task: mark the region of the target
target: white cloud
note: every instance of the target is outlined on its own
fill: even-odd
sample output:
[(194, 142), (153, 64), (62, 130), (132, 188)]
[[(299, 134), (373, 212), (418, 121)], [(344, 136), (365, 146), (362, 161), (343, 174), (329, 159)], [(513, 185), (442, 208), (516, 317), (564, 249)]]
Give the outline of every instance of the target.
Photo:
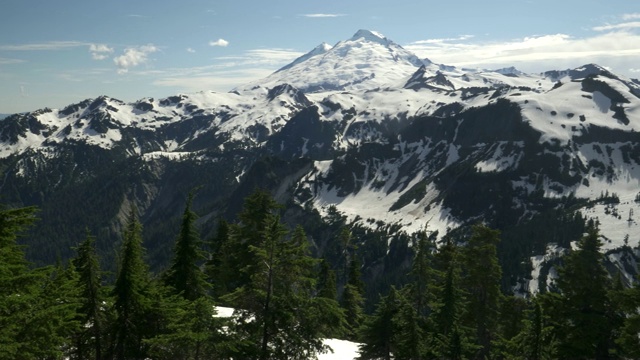
[(622, 15), (622, 19), (626, 21), (630, 20), (639, 19), (640, 19), (640, 13), (629, 13), (631, 14), (626, 14)]
[(16, 64), (20, 63), (24, 63), (25, 61), (20, 59), (4, 58), (0, 58), (0, 65)]
[(620, 30), (625, 29), (640, 28), (640, 22), (636, 21), (638, 22), (627, 22), (623, 23), (599, 26), (593, 27), (593, 30), (598, 31), (603, 31)]
[(627, 63), (637, 63), (636, 59), (640, 54), (640, 35), (625, 31), (602, 33), (592, 37), (582, 38), (577, 38), (564, 34), (559, 34), (535, 36), (503, 42), (473, 42), (465, 40), (455, 41), (442, 41), (422, 40), (404, 46), (421, 57), (426, 57), (438, 63), (463, 67), (467, 66), (493, 68), (516, 65), (529, 72), (542, 71), (552, 69), (557, 69), (567, 66), (579, 66), (586, 63), (597, 63), (614, 67), (619, 70), (632, 68)]
[(273, 72), (273, 69), (259, 68), (253, 68), (251, 69), (225, 70), (221, 71), (214, 71), (199, 75), (189, 76), (174, 76), (162, 77), (152, 82), (156, 86), (171, 87), (179, 89), (179, 91), (192, 92), (207, 90), (211, 90), (221, 92), (226, 92), (233, 88), (267, 76)]
[(113, 53), (113, 48), (111, 48), (104, 44), (90, 44), (89, 47), (89, 51), (91, 54), (93, 59), (96, 60), (103, 60), (109, 57), (109, 54)]
[(129, 48), (125, 49), (124, 54), (113, 59), (115, 64), (118, 66), (118, 73), (126, 73), (131, 68), (146, 63), (148, 60), (148, 55), (154, 52), (158, 51), (158, 48), (151, 44), (147, 45), (141, 46), (134, 48)]
[(26, 86), (24, 85), (20, 85), (19, 88), (20, 96), (23, 97), (27, 97), (29, 96), (27, 92)]
[(74, 41), (50, 41), (52, 42), (40, 43), (27, 44), (11, 45), (0, 45), (0, 50), (5, 51), (51, 51), (67, 49), (77, 47), (89, 45), (86, 43)]
[(190, 48), (188, 48), (185, 50), (190, 53), (194, 53), (197, 51), (195, 50), (194, 49), (189, 47)]
[(329, 18), (342, 17), (347, 15), (345, 14), (340, 14), (322, 13), (316, 13), (312, 14), (303, 14), (300, 16), (311, 18)]
[(216, 46), (225, 47), (229, 45), (229, 43), (228, 41), (221, 38), (217, 39), (219, 40), (214, 41), (210, 41), (209, 44), (211, 46)]

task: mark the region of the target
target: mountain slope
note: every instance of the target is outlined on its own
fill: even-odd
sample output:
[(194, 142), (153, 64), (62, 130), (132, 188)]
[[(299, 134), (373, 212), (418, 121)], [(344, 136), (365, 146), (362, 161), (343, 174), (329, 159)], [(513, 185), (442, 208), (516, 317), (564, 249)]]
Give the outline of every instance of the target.
[(39, 205), (44, 218), (32, 238), (31, 258), (44, 262), (69, 255), (71, 246), (84, 236), (85, 226), (97, 234), (103, 251), (114, 253), (124, 211), (133, 203), (140, 209), (156, 266), (162, 266), (171, 245), (170, 232), (187, 192), (199, 188), (195, 206), (201, 214), (204, 235), (212, 232), (219, 217), (233, 218), (244, 197), (256, 187), (270, 188), (288, 208), (287, 217), (308, 222), (318, 256), (331, 247), (331, 230), (316, 223), (318, 214), (332, 220), (338, 211), (362, 234), (361, 246), (371, 278), (401, 266), (381, 260), (400, 248), (392, 242), (423, 227), (443, 234), (481, 220), (504, 231), (503, 260), (509, 282), (532, 271), (519, 268), (522, 260), (547, 253), (547, 241), (567, 249), (580, 233), (579, 225), (562, 234), (518, 235), (541, 218), (560, 226), (591, 220), (599, 222), (608, 252), (640, 242), (640, 196), (640, 86), (597, 65), (528, 75), (513, 68), (471, 71), (422, 60), (379, 33), (363, 30), (331, 47), (324, 43), (266, 78), (227, 93), (204, 92), (158, 99), (145, 98), (130, 104), (104, 96), (64, 107), (11, 115), (0, 123), (0, 166), (3, 178), (0, 195), (8, 205)]

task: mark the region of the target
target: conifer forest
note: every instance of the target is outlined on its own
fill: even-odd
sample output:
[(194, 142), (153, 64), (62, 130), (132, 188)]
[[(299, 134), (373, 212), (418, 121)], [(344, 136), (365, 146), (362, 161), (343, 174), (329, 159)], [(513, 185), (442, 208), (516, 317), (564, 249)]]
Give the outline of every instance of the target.
[[(215, 235), (204, 240), (200, 235), (197, 215), (192, 208), (193, 193), (187, 197), (179, 227), (166, 235), (175, 239), (170, 263), (162, 270), (151, 271), (136, 207), (131, 208), (125, 220), (114, 273), (104, 270), (95, 245), (96, 237), (87, 230), (85, 240), (73, 247), (74, 257), (48, 266), (37, 266), (28, 262), (20, 240), (40, 217), (37, 207), (3, 208), (0, 212), (0, 359), (311, 359), (330, 350), (322, 339), (342, 339), (359, 343), (359, 359), (640, 359), (640, 286), (637, 280), (631, 282), (605, 268), (597, 224), (587, 223), (573, 249), (556, 263), (557, 276), (547, 289), (529, 297), (513, 295), (504, 284), (503, 266), (509, 266), (509, 259), (499, 259), (498, 252), (503, 234), (478, 222), (466, 233), (440, 236), (426, 229), (408, 238), (410, 256), (397, 279), (384, 278), (373, 288), (363, 280), (362, 265), (367, 249), (359, 247), (358, 232), (345, 225), (336, 230), (330, 248), (320, 257), (302, 225), (291, 226), (282, 220), (282, 208), (267, 191), (257, 191), (247, 196), (235, 222), (218, 221)], [(215, 313), (219, 307), (234, 308), (232, 317), (219, 316)]]

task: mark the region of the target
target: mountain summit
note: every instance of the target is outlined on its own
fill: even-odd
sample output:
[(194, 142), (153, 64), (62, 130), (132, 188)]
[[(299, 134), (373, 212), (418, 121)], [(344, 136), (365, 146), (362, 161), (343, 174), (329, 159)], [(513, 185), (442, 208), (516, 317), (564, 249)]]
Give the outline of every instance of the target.
[[(245, 196), (255, 187), (268, 188), (300, 218), (344, 216), (351, 226), (388, 232), (358, 246), (366, 250), (365, 264), (382, 264), (390, 249), (386, 240), (427, 228), (440, 234), (480, 221), (518, 237), (505, 245), (512, 251), (505, 257), (512, 278), (530, 256), (544, 255), (549, 238), (566, 250), (581, 233), (581, 226), (573, 227), (575, 233), (538, 234), (539, 229), (565, 228), (567, 221), (597, 221), (605, 238), (604, 251), (621, 251), (625, 243), (638, 244), (640, 235), (640, 197), (640, 85), (592, 63), (573, 69), (527, 74), (510, 67), (493, 71), (460, 69), (425, 61), (378, 33), (361, 29), (353, 36), (332, 46), (322, 44), (268, 77), (228, 93), (202, 92), (127, 103), (105, 96), (54, 109), (12, 115), (0, 122), (0, 197), (11, 206), (37, 205), (45, 215), (34, 236), (38, 252), (31, 257), (53, 263), (59, 251), (84, 238), (86, 226), (102, 238), (101, 248), (108, 252), (118, 239), (122, 216), (133, 202), (139, 209), (159, 254), (170, 242), (163, 230), (178, 215), (186, 193), (197, 187), (202, 219), (233, 218)], [(315, 233), (314, 241), (320, 256), (331, 236)], [(213, 228), (213, 220), (203, 220), (203, 227)], [(78, 225), (75, 233), (68, 233), (70, 223)], [(546, 283), (526, 285), (533, 291)], [(546, 226), (534, 225), (542, 217)], [(67, 243), (49, 242), (52, 237)]]
[(395, 86), (401, 83), (425, 63), (414, 54), (377, 32), (366, 30), (359, 30), (350, 39), (339, 42), (332, 47), (325, 43), (318, 46), (308, 53), (300, 57), (268, 77), (242, 88), (248, 89), (256, 85), (268, 88), (284, 83), (288, 83), (297, 88), (307, 93), (334, 90), (345, 90), (368, 89), (379, 87)]

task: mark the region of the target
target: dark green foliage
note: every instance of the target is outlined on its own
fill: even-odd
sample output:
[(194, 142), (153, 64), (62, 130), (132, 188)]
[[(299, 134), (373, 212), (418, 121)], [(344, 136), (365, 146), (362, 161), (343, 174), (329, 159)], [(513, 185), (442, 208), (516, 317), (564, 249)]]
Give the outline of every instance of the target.
[(60, 358), (68, 351), (70, 335), (78, 329), (80, 324), (76, 319), (76, 311), (79, 305), (75, 288), (75, 275), (73, 271), (62, 267), (53, 268), (30, 269), (25, 259), (22, 248), (16, 244), (16, 238), (34, 222), (36, 209), (32, 208), (0, 210), (0, 359)]
[(610, 283), (607, 273), (602, 263), (603, 257), (600, 251), (602, 245), (596, 228), (590, 228), (587, 234), (578, 243), (579, 249), (571, 252), (564, 260), (564, 264), (559, 270), (558, 288), (562, 295), (561, 305), (563, 310), (563, 321), (561, 330), (565, 335), (559, 345), (558, 351), (559, 357), (602, 358), (608, 357), (612, 346), (612, 328), (608, 314), (610, 305), (608, 294)]
[(364, 284), (361, 279), (360, 264), (357, 257), (353, 257), (349, 263), (347, 282), (343, 290), (341, 305), (345, 312), (345, 316), (347, 321), (347, 334), (348, 338), (353, 340), (358, 338), (358, 332), (363, 320), (363, 310), (364, 300), (363, 296), (364, 290)]
[(88, 233), (86, 240), (77, 247), (77, 256), (73, 261), (73, 265), (78, 274), (79, 300), (81, 304), (78, 313), (80, 321), (84, 326), (81, 329), (74, 337), (75, 355), (80, 359), (88, 359), (93, 358), (97, 360), (102, 359), (105, 352), (105, 336), (107, 332), (107, 316), (105, 304), (106, 300), (106, 295), (102, 286), (102, 276), (95, 248), (95, 238)]
[(205, 275), (200, 266), (204, 261), (205, 255), (201, 248), (201, 243), (199, 235), (195, 228), (195, 223), (197, 216), (191, 209), (193, 197), (193, 194), (189, 194), (183, 216), (179, 234), (175, 244), (174, 257), (165, 279), (165, 284), (173, 288), (176, 293), (182, 295), (185, 299), (193, 301), (206, 295), (208, 285), (205, 279)]
[(141, 358), (145, 356), (147, 350), (143, 340), (150, 337), (151, 326), (149, 316), (152, 309), (152, 292), (148, 269), (144, 261), (144, 249), (142, 245), (142, 228), (137, 218), (136, 209), (132, 207), (129, 213), (123, 236), (123, 243), (120, 255), (121, 263), (113, 292), (116, 321), (114, 325), (114, 355), (116, 359)]
[(395, 349), (395, 345), (394, 336), (397, 330), (394, 325), (394, 318), (398, 312), (398, 292), (393, 287), (389, 295), (381, 298), (375, 311), (363, 324), (359, 338), (363, 343), (360, 347), (360, 359), (381, 359), (390, 360)]
[(229, 343), (229, 335), (221, 331), (225, 320), (214, 317), (215, 313), (213, 302), (206, 297), (200, 297), (192, 301), (186, 299), (180, 295), (167, 295), (162, 304), (162, 312), (166, 322), (164, 332), (144, 342), (149, 346), (149, 355), (154, 359), (164, 359), (168, 360), (179, 359), (214, 359), (227, 351), (226, 347)]
[[(241, 218), (243, 222), (239, 227), (235, 228), (237, 241), (246, 240), (249, 253), (245, 254), (249, 260), (242, 269), (243, 275), (248, 281), (222, 299), (233, 304), (240, 319), (231, 330), (240, 342), (233, 357), (244, 357), (264, 359), (305, 358), (324, 349), (319, 333), (325, 314), (322, 307), (327, 301), (318, 301), (312, 296), (315, 292), (315, 271), (316, 261), (308, 255), (308, 241), (302, 229), (298, 227), (289, 238), (278, 216), (272, 213), (276, 204), (271, 197), (264, 193), (255, 193), (246, 203)], [(249, 233), (250, 228), (259, 232)]]
[(500, 306), (502, 299), (502, 294), (500, 290), (500, 282), (502, 275), (501, 269), (497, 259), (497, 252), (496, 247), (499, 241), (499, 231), (491, 229), (483, 225), (473, 225), (472, 234), (462, 252), (462, 257), (464, 273), (462, 285), (468, 294), (469, 310), (465, 315), (464, 323), (475, 329), (478, 344), (481, 348), (476, 356), (483, 359), (491, 353), (492, 342), (498, 339), (498, 322)]

